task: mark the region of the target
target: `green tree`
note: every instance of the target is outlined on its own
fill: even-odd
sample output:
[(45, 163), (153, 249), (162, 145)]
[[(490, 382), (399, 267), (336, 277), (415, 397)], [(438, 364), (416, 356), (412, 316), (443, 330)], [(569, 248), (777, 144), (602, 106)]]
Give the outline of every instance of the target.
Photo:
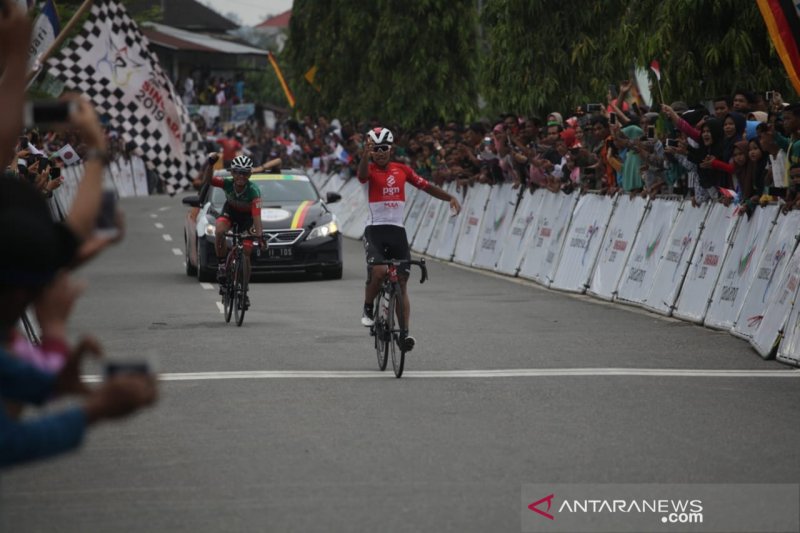
[[(435, 120), (456, 119), (466, 120), (474, 114), (477, 91), (476, 77), (477, 61), (477, 14), (473, 0), (422, 0), (400, 3), (387, 0), (358, 4), (342, 0), (317, 1), (295, 0), (286, 57), (293, 71), (292, 86), (297, 87), (298, 105), (306, 112), (324, 112), (355, 119), (375, 118), (384, 122), (407, 127), (428, 124)], [(318, 68), (315, 81), (319, 86), (319, 92), (303, 79), (303, 74), (314, 65)]]

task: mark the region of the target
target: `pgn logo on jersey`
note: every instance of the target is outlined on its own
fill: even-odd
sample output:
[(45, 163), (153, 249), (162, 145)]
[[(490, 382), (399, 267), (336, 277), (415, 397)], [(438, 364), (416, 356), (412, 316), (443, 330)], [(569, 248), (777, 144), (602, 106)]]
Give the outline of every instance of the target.
[[(399, 195), (400, 193), (400, 188), (398, 187), (388, 186), (390, 187), (384, 187), (383, 190), (383, 195), (386, 196), (392, 196)], [(391, 185), (393, 184), (394, 180), (390, 177), (388, 182), (390, 186)]]
[(390, 187), (394, 187), (396, 183), (396, 180), (394, 175), (392, 174), (390, 174), (387, 179), (387, 185)]

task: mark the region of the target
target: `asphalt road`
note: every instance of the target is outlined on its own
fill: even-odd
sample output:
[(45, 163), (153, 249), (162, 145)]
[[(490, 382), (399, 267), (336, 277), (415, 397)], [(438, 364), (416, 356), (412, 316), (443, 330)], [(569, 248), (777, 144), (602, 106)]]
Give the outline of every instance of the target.
[(163, 375), (158, 406), (131, 419), (94, 427), (79, 453), (3, 473), (0, 494), (0, 531), (54, 531), (73, 532), (360, 531), (520, 531), (521, 486), (531, 483), (799, 483), (800, 383), (798, 372), (773, 361), (763, 361), (745, 342), (725, 334), (629, 308), (542, 289), (529, 284), (430, 260), (430, 283), (412, 283), (412, 330), (418, 346), (407, 358), (407, 374), (400, 380), (379, 372), (369, 336), (359, 322), (365, 271), (361, 243), (346, 240), (344, 280), (332, 282), (285, 275), (251, 285), (252, 306), (241, 329), (223, 322), (215, 287), (205, 288), (183, 274), (183, 208), (178, 198), (157, 197), (124, 200), (130, 226), (126, 241), (78, 273), (91, 284), (75, 311), (71, 331), (97, 334), (111, 357), (148, 357)]

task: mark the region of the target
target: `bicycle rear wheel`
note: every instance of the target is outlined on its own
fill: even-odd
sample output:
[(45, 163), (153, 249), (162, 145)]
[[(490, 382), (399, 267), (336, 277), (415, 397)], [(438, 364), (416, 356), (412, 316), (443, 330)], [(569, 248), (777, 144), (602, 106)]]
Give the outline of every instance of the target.
[(245, 306), (245, 296), (247, 292), (247, 281), (245, 278), (245, 259), (240, 255), (237, 262), (235, 277), (234, 295), (235, 293), (234, 312), (236, 321), (236, 325), (240, 327), (242, 325), (246, 309)]
[(222, 295), (223, 302), (225, 323), (229, 323), (231, 319), (234, 305), (234, 291), (233, 272), (235, 271), (237, 262), (234, 259), (230, 264), (230, 269), (228, 272), (228, 276), (223, 287), (223, 297)]
[(388, 328), (387, 317), (384, 308), (388, 309), (386, 301), (386, 296), (382, 289), (376, 298), (374, 307), (375, 319), (373, 329), (374, 340), (377, 357), (380, 371), (384, 371), (387, 367), (389, 348), (389, 344), (391, 341), (391, 333)]
[[(403, 324), (403, 298), (398, 285), (393, 292), (389, 300), (389, 330), (391, 333), (388, 342), (390, 346), (394, 373), (397, 378), (401, 377), (404, 369), (405, 351), (398, 346), (398, 342), (400, 335), (400, 328), (399, 324)], [(394, 324), (398, 324), (396, 328)]]

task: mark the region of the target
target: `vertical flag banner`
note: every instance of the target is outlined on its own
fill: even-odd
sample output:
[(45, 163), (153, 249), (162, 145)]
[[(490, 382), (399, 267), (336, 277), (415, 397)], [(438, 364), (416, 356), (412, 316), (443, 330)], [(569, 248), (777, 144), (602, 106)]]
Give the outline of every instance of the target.
[(271, 50), (268, 54), (268, 58), (277, 76), (287, 98), (290, 107), (295, 108), (295, 99), (287, 84), (280, 68)]
[(157, 57), (149, 48), (149, 42), (122, 6), (111, 0), (96, 0), (91, 9), (90, 14), (79, 35), (55, 57), (48, 59), (46, 64), (51, 74), (64, 82), (66, 89), (80, 92), (92, 101), (100, 115), (107, 115), (111, 126), (118, 129), (126, 142), (132, 142), (143, 154), (143, 159), (165, 181), (170, 194), (191, 187), (191, 178), (204, 159), (202, 151), (202, 139), (171, 82), (160, 67)]
[(800, 92), (800, 54), (798, 50), (798, 42), (800, 42), (800, 17), (792, 0), (757, 0), (757, 4), (767, 27), (771, 39), (796, 92)]
[(61, 31), (61, 27), (56, 7), (53, 0), (47, 0), (43, 6), (41, 11), (35, 21), (31, 39), (31, 44), (29, 50), (28, 71), (38, 70), (38, 59), (53, 43)]

